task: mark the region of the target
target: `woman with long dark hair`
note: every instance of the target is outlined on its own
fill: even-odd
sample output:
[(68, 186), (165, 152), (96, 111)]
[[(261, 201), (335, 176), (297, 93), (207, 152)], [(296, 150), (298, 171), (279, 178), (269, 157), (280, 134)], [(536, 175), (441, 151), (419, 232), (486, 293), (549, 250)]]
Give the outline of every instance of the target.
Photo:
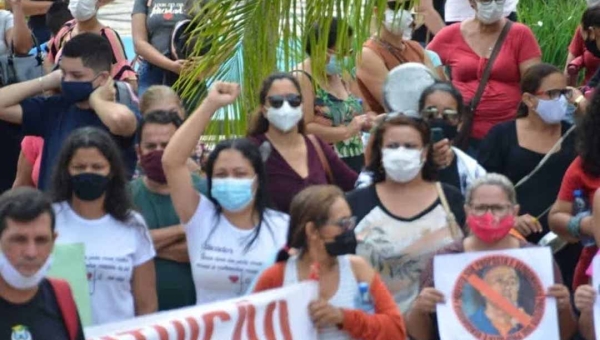
[[(309, 312), (313, 321), (319, 328), (319, 339), (349, 339), (353, 338), (366, 340), (385, 339), (396, 339), (401, 340), (406, 338), (404, 323), (391, 295), (379, 276), (367, 262), (353, 253), (356, 246), (356, 239), (353, 231), (355, 220), (341, 190), (333, 186), (318, 185), (302, 190), (293, 200), (290, 211), (290, 223), (287, 245), (298, 253), (294, 255), (289, 255), (289, 249), (280, 250), (276, 264), (262, 273), (255, 288), (256, 292), (294, 284), (309, 279), (314, 263), (318, 264), (318, 275), (320, 286), (320, 298), (310, 304)], [(362, 297), (371, 302), (364, 305), (362, 311), (356, 301)]]
[[(550, 64), (538, 64), (529, 68), (523, 76), (521, 83), (522, 100), (515, 120), (499, 124), (492, 128), (487, 136), (482, 142), (478, 157), (479, 162), (490, 172), (503, 174), (516, 184), (517, 195), (521, 208), (517, 221), (516, 228), (529, 242), (538, 243), (549, 230), (547, 214), (559, 191), (561, 181), (567, 169), (576, 156), (575, 145), (575, 134), (570, 131), (572, 125), (564, 121), (569, 102), (573, 103), (581, 94), (576, 90), (567, 87), (567, 81), (561, 70)], [(567, 285), (571, 285), (575, 265), (581, 249), (580, 245), (573, 245), (555, 254)]]
[(88, 276), (90, 290), (93, 324), (100, 324), (119, 321), (141, 315), (153, 313), (157, 310), (154, 261), (155, 252), (148, 230), (142, 217), (134, 211), (127, 189), (126, 170), (119, 149), (116, 144), (106, 132), (92, 127), (78, 129), (72, 133), (63, 146), (53, 175), (51, 192), (56, 214), (56, 228), (59, 235), (57, 241), (64, 244), (83, 243), (85, 247)]
[(287, 73), (274, 73), (264, 80), (259, 96), (260, 108), (253, 118), (253, 122), (248, 133), (250, 140), (260, 147), (269, 179), (268, 190), (275, 208), (284, 212), (288, 212), (291, 200), (300, 191), (310, 185), (327, 184), (335, 184), (345, 191), (349, 191), (353, 189), (358, 175), (342, 161), (330, 146), (316, 136), (306, 135), (302, 109), (304, 102), (298, 80)]
[(228, 299), (243, 295), (258, 272), (267, 262), (274, 249), (280, 249), (285, 243), (287, 233), (288, 215), (268, 209), (269, 199), (264, 166), (259, 150), (252, 142), (246, 139), (227, 140), (219, 143), (208, 158), (206, 166), (208, 196), (198, 193), (194, 187), (186, 163), (214, 113), (219, 109), (234, 102), (239, 94), (238, 84), (216, 82), (208, 96), (172, 137), (163, 154), (163, 167), (171, 193), (173, 204), (181, 222), (185, 226), (193, 278), (196, 288), (197, 304), (201, 304)]

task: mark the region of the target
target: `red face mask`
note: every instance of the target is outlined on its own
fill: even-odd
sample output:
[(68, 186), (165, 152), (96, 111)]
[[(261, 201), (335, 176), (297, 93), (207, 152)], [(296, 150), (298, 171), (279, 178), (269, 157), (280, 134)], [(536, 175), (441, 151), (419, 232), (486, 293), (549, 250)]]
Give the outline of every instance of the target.
[(163, 150), (156, 150), (140, 157), (140, 164), (145, 174), (149, 179), (158, 183), (163, 184), (167, 182), (163, 169), (161, 160), (163, 154)]
[(508, 235), (510, 231), (515, 225), (515, 217), (512, 215), (508, 215), (497, 221), (491, 212), (487, 212), (486, 214), (480, 216), (470, 215), (467, 218), (467, 224), (475, 236), (488, 244), (492, 244), (496, 243)]

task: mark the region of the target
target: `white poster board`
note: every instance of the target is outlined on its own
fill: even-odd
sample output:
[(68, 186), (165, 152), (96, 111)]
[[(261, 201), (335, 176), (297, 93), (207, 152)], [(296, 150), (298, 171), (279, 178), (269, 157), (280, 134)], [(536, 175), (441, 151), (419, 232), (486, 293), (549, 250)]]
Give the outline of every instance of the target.
[(251, 340), (257, 339), (272, 340), (289, 340), (294, 339), (317, 340), (317, 331), (310, 318), (308, 304), (318, 298), (318, 282), (311, 281), (247, 296), (237, 299), (149, 315), (122, 322), (85, 328), (86, 340), (177, 340), (181, 339), (198, 340), (223, 340), (228, 339)]
[(547, 289), (554, 284), (553, 261), (549, 247), (533, 247), (529, 248), (484, 252), (472, 252), (457, 254), (439, 255), (434, 258), (434, 287), (445, 295), (446, 303), (437, 305), (437, 317), (440, 336), (442, 340), (499, 340), (509, 338), (513, 340), (527, 339), (532, 340), (559, 339), (558, 316), (555, 299), (546, 297)]

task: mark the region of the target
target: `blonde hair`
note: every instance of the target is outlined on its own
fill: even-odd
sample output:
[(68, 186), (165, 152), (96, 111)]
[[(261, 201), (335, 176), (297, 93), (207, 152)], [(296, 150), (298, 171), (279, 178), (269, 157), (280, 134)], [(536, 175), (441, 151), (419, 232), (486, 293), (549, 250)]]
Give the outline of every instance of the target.
[(141, 97), (139, 104), (141, 114), (144, 115), (148, 112), (149, 108), (159, 103), (164, 103), (165, 101), (172, 100), (176, 102), (183, 108), (183, 104), (180, 98), (176, 92), (170, 87), (163, 85), (153, 85), (148, 88)]

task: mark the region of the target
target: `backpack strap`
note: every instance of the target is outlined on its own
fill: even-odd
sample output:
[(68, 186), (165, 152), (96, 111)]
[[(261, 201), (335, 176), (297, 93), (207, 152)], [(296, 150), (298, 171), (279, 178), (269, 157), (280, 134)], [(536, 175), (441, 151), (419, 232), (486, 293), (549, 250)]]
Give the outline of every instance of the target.
[(69, 335), (69, 340), (75, 340), (79, 331), (79, 324), (77, 308), (73, 297), (71, 289), (67, 281), (53, 278), (48, 278), (48, 280), (53, 289), (65, 326)]
[(320, 161), (326, 173), (326, 174), (329, 184), (334, 184), (335, 182), (330, 165), (327, 159), (320, 143), (315, 135), (307, 135), (307, 137), (312, 144), (316, 151)]
[(188, 25), (191, 21), (190, 19), (183, 19), (185, 20), (178, 21), (175, 26), (172, 32), (170, 44), (170, 55), (171, 59), (176, 60), (180, 59), (180, 57), (178, 56), (176, 44), (179, 39), (184, 32)]
[[(135, 72), (128, 60), (125, 48), (119, 34), (113, 29), (109, 27), (105, 27), (101, 29), (101, 34), (109, 43), (111, 47), (112, 51), (112, 62), (113, 66), (111, 69), (111, 74), (114, 79), (119, 80), (124, 80), (124, 73), (129, 71), (135, 73)], [(123, 60), (117, 60), (117, 56), (123, 55)], [(114, 72), (116, 68), (118, 71)]]
[(125, 105), (129, 108), (136, 107), (139, 105), (139, 101), (133, 90), (129, 84), (125, 82), (121, 81), (115, 81), (117, 91), (116, 96), (116, 101), (121, 104)]
[(49, 53), (54, 60), (53, 63), (58, 64), (56, 58), (59, 52), (62, 48), (65, 42), (68, 33), (70, 33), (74, 28), (76, 24), (75, 19), (74, 19), (65, 23), (59, 31), (52, 40), (49, 49)]

